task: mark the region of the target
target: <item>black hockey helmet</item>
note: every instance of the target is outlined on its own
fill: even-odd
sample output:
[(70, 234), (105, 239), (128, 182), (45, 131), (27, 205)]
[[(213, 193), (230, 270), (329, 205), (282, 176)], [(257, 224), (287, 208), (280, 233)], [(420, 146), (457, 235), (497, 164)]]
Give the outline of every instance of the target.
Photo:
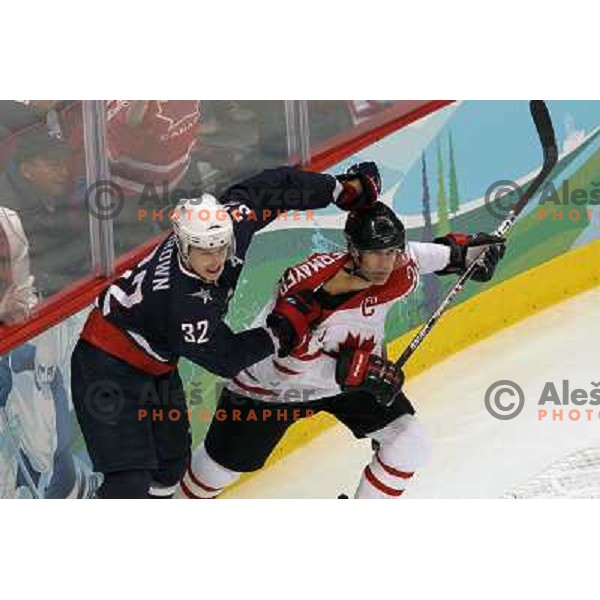
[(404, 226), (392, 209), (382, 202), (378, 201), (368, 210), (350, 213), (347, 218), (344, 231), (348, 244), (358, 251), (378, 250), (392, 248), (405, 249), (406, 239)]

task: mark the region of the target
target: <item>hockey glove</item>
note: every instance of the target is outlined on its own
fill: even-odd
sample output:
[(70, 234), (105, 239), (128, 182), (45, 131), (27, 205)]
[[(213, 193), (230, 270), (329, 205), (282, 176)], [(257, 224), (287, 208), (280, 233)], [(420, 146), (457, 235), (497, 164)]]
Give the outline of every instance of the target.
[(282, 358), (289, 355), (293, 349), (301, 345), (310, 331), (313, 324), (321, 317), (322, 311), (320, 306), (315, 299), (313, 293), (309, 291), (303, 291), (292, 295), (279, 298), (266, 320), (267, 325), (278, 339), (280, 344), (278, 356)]
[(336, 380), (343, 392), (363, 391), (374, 396), (379, 403), (387, 406), (392, 403), (400, 391), (404, 382), (404, 374), (401, 368), (382, 357), (377, 355), (366, 349), (341, 345), (336, 366)]
[[(344, 174), (335, 177), (342, 184), (343, 189), (336, 201), (336, 205), (344, 211), (368, 210), (377, 200), (382, 188), (381, 179), (377, 165), (373, 162), (363, 162), (352, 165)], [(360, 183), (360, 191), (349, 182), (357, 179)]]
[(480, 282), (487, 282), (492, 278), (498, 263), (505, 253), (505, 239), (499, 236), (484, 233), (472, 234), (450, 233), (445, 236), (436, 238), (433, 243), (443, 244), (450, 247), (450, 259), (448, 265), (442, 270), (435, 273), (439, 275), (462, 274), (475, 261), (483, 254), (482, 264), (475, 267), (470, 279)]

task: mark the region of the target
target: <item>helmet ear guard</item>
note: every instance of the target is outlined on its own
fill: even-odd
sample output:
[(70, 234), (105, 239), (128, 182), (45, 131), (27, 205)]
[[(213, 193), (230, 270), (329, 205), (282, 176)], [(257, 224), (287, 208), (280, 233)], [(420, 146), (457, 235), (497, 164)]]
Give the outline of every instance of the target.
[(362, 273), (361, 268), (361, 251), (352, 245), (350, 241), (348, 241), (348, 250), (353, 262), (352, 267), (350, 268), (344, 268), (350, 275), (358, 277), (366, 281), (369, 281), (367, 277)]

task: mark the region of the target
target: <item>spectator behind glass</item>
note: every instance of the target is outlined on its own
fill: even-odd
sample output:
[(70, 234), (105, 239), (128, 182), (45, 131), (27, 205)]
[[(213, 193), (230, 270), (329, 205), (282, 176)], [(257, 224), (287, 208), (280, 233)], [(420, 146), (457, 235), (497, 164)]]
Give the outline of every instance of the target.
[(68, 200), (72, 185), (70, 167), (72, 154), (68, 144), (61, 140), (49, 136), (47, 130), (29, 132), (19, 140), (15, 153), (7, 165), (6, 171), (0, 177), (0, 222), (4, 235), (17, 248), (27, 247), (31, 272), (38, 294), (43, 298), (50, 296), (90, 271), (89, 248), (89, 231), (87, 214), (83, 209), (75, 210), (70, 206)]
[(39, 131), (45, 126), (49, 135), (69, 142), (75, 153), (75, 166), (78, 173), (85, 175), (85, 160), (83, 146), (83, 127), (81, 103), (72, 101), (44, 100), (30, 100), (26, 101), (0, 101), (0, 165), (5, 165), (17, 147), (19, 138), (25, 129), (34, 128)]
[(196, 100), (184, 101), (162, 100), (146, 100), (144, 101), (109, 101), (107, 129), (108, 149), (112, 180), (120, 186), (126, 196), (143, 192), (148, 184), (158, 186), (159, 193), (164, 182), (173, 188), (181, 181), (189, 166), (191, 154), (195, 146), (199, 128), (200, 112), (200, 102)]
[(0, 207), (0, 324), (14, 324), (26, 319), (37, 302), (37, 298), (33, 283), (33, 277), (30, 272), (29, 251), (27, 241), (18, 216), (14, 211)]
[[(171, 227), (167, 211), (189, 192), (179, 188), (189, 168), (198, 133), (200, 114), (200, 102), (196, 100), (177, 101), (167, 100), (153, 100), (117, 101), (107, 101), (107, 146), (111, 181), (118, 185), (124, 198), (123, 205), (114, 222), (115, 251), (118, 255), (148, 241), (151, 237)], [(140, 217), (139, 209), (147, 210), (147, 215)], [(156, 219), (153, 210), (157, 211)]]

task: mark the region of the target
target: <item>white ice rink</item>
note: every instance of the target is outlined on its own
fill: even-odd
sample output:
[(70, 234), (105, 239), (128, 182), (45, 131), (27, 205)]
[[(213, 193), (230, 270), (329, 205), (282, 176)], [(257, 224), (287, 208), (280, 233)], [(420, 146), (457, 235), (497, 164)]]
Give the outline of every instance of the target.
[[(600, 288), (595, 288), (527, 319), (455, 355), (408, 382), (406, 392), (433, 438), (434, 453), (430, 463), (416, 475), (405, 498), (497, 498), (515, 486), (526, 482), (556, 460), (577, 449), (600, 445), (600, 406), (574, 406), (537, 405), (546, 382), (554, 382), (558, 391), (562, 393), (563, 380), (568, 379), (570, 389), (581, 388), (590, 393), (593, 381), (600, 385)], [(370, 460), (371, 450), (369, 440), (357, 440), (341, 425), (336, 425), (274, 465), (230, 491), (225, 497), (248, 498), (336, 498), (342, 491), (352, 496), (363, 468)], [(493, 418), (483, 405), (486, 389), (497, 380), (512, 380), (520, 385), (525, 395), (525, 408), (515, 419), (503, 421)], [(550, 416), (553, 409), (563, 409), (563, 421), (538, 420), (539, 408), (546, 408)], [(569, 420), (568, 411), (579, 408), (581, 417), (577, 422)], [(586, 410), (594, 409), (592, 420), (588, 420)]]

